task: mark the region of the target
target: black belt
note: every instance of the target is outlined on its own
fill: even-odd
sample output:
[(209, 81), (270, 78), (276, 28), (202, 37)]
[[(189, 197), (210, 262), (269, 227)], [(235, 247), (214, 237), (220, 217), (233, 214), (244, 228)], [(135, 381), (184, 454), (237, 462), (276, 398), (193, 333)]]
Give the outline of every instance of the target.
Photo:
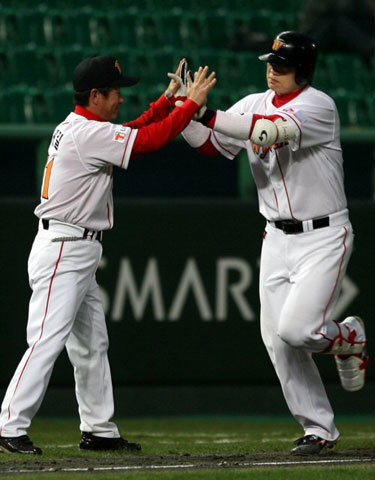
[[(295, 234), (304, 232), (303, 225), (303, 221), (293, 220), (278, 220), (273, 222), (272, 222), (276, 228), (281, 229), (284, 233), (289, 234)], [(329, 217), (321, 217), (323, 218), (313, 219), (312, 222), (312, 228), (317, 229), (329, 226), (330, 224)]]
[[(82, 239), (85, 239), (96, 240), (100, 242), (102, 241), (103, 233), (102, 231), (97, 231), (89, 230), (85, 228), (83, 232)], [(46, 219), (42, 218), (42, 224), (44, 229), (47, 230), (49, 229), (49, 219)]]

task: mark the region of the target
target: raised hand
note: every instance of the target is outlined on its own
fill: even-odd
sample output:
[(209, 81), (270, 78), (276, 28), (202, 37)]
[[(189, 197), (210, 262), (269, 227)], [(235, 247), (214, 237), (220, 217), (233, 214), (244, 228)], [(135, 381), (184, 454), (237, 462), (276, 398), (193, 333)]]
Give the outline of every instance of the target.
[(186, 79), (187, 73), (186, 75), (187, 69), (187, 62), (184, 57), (180, 62), (178, 67), (175, 73), (168, 73), (168, 76), (171, 80), (169, 85), (165, 93), (167, 98), (176, 97), (182, 97), (185, 101), (187, 94), (187, 83)]
[(194, 82), (188, 77), (187, 98), (194, 100), (197, 104), (201, 106), (207, 103), (207, 96), (209, 92), (214, 86), (216, 83), (215, 72), (212, 72), (207, 78), (207, 75), (210, 67), (206, 66), (204, 68), (200, 66), (198, 70), (194, 76)]

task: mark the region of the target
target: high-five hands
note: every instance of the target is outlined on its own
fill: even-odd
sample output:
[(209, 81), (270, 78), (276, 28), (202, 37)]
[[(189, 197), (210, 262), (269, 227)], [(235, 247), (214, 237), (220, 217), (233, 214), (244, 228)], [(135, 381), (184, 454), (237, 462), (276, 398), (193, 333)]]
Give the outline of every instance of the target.
[(175, 73), (168, 73), (168, 76), (171, 80), (169, 85), (165, 93), (166, 96), (169, 100), (174, 106), (181, 106), (187, 97), (187, 62), (184, 57), (180, 62), (180, 63)]
[(176, 73), (168, 73), (168, 77), (171, 78), (171, 81), (165, 93), (165, 94), (171, 103), (176, 106), (181, 106), (186, 99), (186, 98), (190, 98), (200, 105), (201, 107), (197, 115), (202, 116), (206, 109), (205, 105), (207, 101), (207, 95), (216, 83), (215, 72), (213, 72), (207, 77), (209, 69), (208, 67), (200, 67), (194, 76), (194, 82), (191, 73), (188, 69), (186, 58), (182, 58), (178, 67)]
[(216, 83), (215, 72), (212, 72), (207, 78), (207, 76), (210, 67), (206, 66), (204, 68), (200, 66), (198, 70), (194, 76), (194, 83), (188, 74), (187, 87), (187, 97), (195, 101), (201, 107), (207, 103), (207, 96), (210, 91)]

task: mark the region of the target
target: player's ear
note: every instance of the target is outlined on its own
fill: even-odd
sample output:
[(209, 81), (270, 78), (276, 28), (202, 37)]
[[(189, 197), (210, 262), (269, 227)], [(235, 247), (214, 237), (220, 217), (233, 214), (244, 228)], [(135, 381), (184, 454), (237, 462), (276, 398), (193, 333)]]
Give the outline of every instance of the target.
[(94, 88), (90, 91), (89, 103), (91, 103), (95, 105), (97, 105), (99, 101), (99, 95), (100, 93), (98, 89)]

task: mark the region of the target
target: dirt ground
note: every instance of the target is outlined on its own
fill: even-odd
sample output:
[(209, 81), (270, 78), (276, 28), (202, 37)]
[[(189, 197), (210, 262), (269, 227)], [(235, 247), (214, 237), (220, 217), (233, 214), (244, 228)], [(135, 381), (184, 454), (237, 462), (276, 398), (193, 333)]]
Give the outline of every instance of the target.
[(55, 460), (47, 459), (40, 457), (26, 460), (19, 456), (13, 460), (0, 463), (0, 475), (20, 473), (30, 473), (73, 472), (118, 471), (172, 470), (234, 468), (248, 468), (265, 466), (269, 467), (290, 466), (309, 463), (325, 465), (344, 464), (356, 464), (360, 463), (375, 464), (375, 448), (363, 448), (363, 449), (327, 452), (318, 456), (298, 457), (279, 453), (257, 453), (214, 455), (192, 455), (188, 454), (180, 455), (142, 455), (142, 454), (118, 456), (78, 457)]

